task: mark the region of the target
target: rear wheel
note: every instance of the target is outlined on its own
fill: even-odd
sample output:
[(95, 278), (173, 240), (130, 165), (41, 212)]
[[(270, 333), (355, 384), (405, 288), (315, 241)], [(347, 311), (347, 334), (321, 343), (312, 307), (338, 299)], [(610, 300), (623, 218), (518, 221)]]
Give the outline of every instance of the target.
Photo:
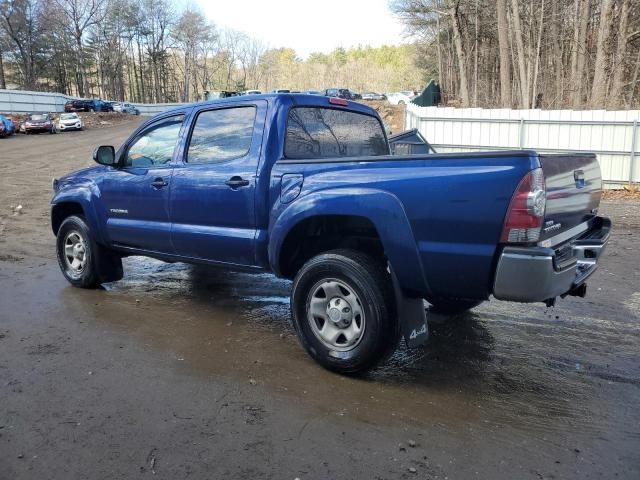
[(292, 319), (295, 329), (304, 348), (316, 361), (326, 368), (343, 374), (354, 374), (368, 370), (385, 360), (396, 350), (400, 337), (400, 331), (395, 312), (391, 280), (383, 262), (368, 255), (352, 250), (335, 250), (314, 257), (303, 266), (295, 277), (291, 298)]

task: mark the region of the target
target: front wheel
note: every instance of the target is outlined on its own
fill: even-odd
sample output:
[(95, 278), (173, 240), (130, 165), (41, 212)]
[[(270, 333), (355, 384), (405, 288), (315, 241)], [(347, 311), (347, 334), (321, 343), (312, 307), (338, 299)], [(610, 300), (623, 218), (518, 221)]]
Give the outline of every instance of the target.
[(83, 218), (79, 216), (70, 216), (63, 221), (57, 233), (57, 257), (60, 268), (64, 276), (72, 285), (82, 288), (95, 288), (101, 284), (98, 269), (98, 250), (91, 238), (89, 229)]
[(382, 261), (354, 250), (335, 250), (314, 257), (303, 266), (296, 276), (291, 296), (291, 304), (293, 324), (300, 341), (310, 356), (327, 369), (344, 374), (355, 374), (369, 370), (385, 360), (395, 351), (400, 339), (400, 328), (396, 317), (391, 279)]

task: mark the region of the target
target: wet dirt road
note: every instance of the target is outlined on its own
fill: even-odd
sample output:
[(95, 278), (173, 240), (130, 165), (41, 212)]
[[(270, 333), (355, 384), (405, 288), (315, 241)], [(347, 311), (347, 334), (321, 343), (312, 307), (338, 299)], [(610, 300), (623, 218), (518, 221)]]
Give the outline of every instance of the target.
[[(625, 201), (607, 202), (601, 210), (615, 219), (615, 235), (585, 299), (565, 299), (552, 309), (492, 301), (457, 319), (431, 318), (432, 337), (425, 350), (400, 350), (386, 366), (361, 379), (341, 377), (320, 369), (300, 348), (288, 323), (288, 283), (267, 275), (253, 276), (132, 258), (125, 261), (125, 279), (95, 292), (68, 287), (57, 269), (47, 215), (51, 177), (87, 165), (92, 146), (122, 141), (133, 126), (121, 126), (77, 134), (12, 138), (0, 145), (0, 479), (226, 478), (321, 479), (469, 478), (490, 479), (640, 478), (640, 279), (637, 256), (640, 227), (640, 204)], [(9, 206), (24, 205), (18, 215)]]

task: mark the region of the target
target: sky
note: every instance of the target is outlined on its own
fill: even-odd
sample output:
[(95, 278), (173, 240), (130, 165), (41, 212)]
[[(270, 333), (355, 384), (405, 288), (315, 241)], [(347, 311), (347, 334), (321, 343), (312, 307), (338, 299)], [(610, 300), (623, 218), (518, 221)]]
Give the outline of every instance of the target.
[(326, 53), (338, 47), (376, 46), (404, 43), (403, 27), (388, 8), (388, 0), (321, 0), (312, 2), (308, 0), (241, 0), (231, 1), (197, 0), (197, 4), (205, 14), (219, 29), (228, 28), (241, 31), (264, 42), (269, 48), (291, 47), (295, 49), (299, 57), (304, 59), (311, 53), (317, 51)]

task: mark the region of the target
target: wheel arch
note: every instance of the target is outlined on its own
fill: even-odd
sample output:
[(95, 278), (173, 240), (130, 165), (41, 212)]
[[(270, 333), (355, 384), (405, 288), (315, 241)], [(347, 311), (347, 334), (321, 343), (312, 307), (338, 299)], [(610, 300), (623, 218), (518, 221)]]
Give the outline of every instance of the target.
[(51, 225), (54, 235), (57, 234), (58, 230), (64, 219), (71, 215), (78, 214), (83, 215), (86, 223), (91, 231), (95, 241), (102, 244), (106, 244), (101, 225), (106, 223), (106, 216), (96, 204), (99, 194), (97, 187), (93, 182), (87, 180), (75, 186), (66, 188), (56, 194), (51, 203)]
[[(291, 246), (300, 240), (299, 232), (309, 225), (320, 224), (328, 218), (340, 218), (341, 225), (355, 226), (357, 231), (364, 231), (370, 233), (367, 237), (379, 242), (379, 247), (393, 269), (402, 288), (422, 295), (429, 293), (411, 226), (400, 200), (391, 193), (375, 189), (359, 188), (349, 188), (318, 191), (300, 198), (279, 212), (276, 216), (272, 215), (269, 243), (269, 263), (271, 268), (277, 275), (290, 278), (296, 273), (296, 268), (290, 268)], [(341, 245), (329, 244), (327, 250), (333, 249)]]

